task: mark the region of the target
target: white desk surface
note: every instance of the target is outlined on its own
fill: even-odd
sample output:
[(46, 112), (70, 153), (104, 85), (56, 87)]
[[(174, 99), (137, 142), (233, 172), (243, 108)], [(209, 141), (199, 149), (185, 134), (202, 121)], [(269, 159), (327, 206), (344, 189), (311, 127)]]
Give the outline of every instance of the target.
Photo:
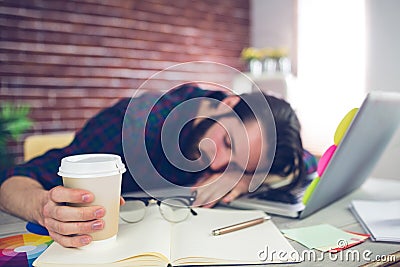
[[(358, 190), (314, 214), (302, 220), (275, 216), (272, 219), (279, 229), (295, 228), (320, 224), (323, 223), (328, 223), (341, 229), (363, 233), (365, 232), (347, 207), (352, 199), (389, 200), (400, 199), (400, 180), (369, 178)], [(323, 261), (315, 260), (292, 264), (280, 264), (276, 266), (300, 266), (336, 266), (339, 264), (342, 266), (358, 266), (370, 262), (363, 259), (362, 253), (368, 250), (372, 252), (367, 256), (373, 260), (377, 256), (388, 255), (400, 250), (400, 243), (373, 242), (369, 239), (365, 242), (350, 249), (360, 252), (360, 260), (351, 260), (356, 258), (350, 255), (345, 255), (346, 249), (342, 255), (343, 259), (341, 259), (339, 254), (335, 256), (331, 257), (327, 254), (325, 254)], [(0, 237), (4, 237), (21, 233), (26, 233), (25, 226), (26, 222), (10, 215), (0, 212)], [(308, 249), (294, 241), (290, 241), (294, 248), (300, 253)], [(320, 257), (321, 253), (317, 251), (316, 255)], [(345, 260), (346, 257), (350, 257), (350, 261)]]

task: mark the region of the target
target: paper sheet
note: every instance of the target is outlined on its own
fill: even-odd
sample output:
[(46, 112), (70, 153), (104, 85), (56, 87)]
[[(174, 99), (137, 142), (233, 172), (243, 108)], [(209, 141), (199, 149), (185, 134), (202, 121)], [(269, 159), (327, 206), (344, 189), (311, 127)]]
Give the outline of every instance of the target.
[[(81, 248), (66, 248), (54, 242), (37, 260), (41, 262), (71, 264), (97, 264), (108, 263), (131, 257), (133, 255), (156, 251), (161, 253), (168, 257), (170, 252), (170, 237), (169, 235), (171, 224), (163, 219), (158, 211), (158, 206), (148, 208), (145, 218), (140, 222), (134, 224), (121, 224), (119, 230), (117, 240), (111, 244), (95, 247), (90, 247), (91, 245)], [(150, 221), (156, 226), (149, 231), (147, 223)], [(136, 237), (133, 240), (132, 236)]]
[[(261, 211), (243, 210), (226, 210), (202, 209), (198, 211), (199, 215), (181, 223), (174, 231), (173, 258), (178, 258), (190, 256), (196, 256), (200, 250), (203, 258), (228, 259), (233, 259), (243, 263), (260, 262), (260, 258), (267, 258), (264, 262), (279, 262), (283, 259), (278, 258), (277, 254), (267, 255), (263, 252), (283, 251), (287, 252), (288, 257), (287, 261), (293, 261), (292, 256), (297, 256), (297, 252), (284, 237), (270, 219), (260, 224), (244, 229), (230, 233), (218, 236), (211, 235), (212, 230), (225, 226), (256, 218), (265, 217), (265, 213)], [(196, 228), (192, 227), (196, 224)], [(190, 236), (186, 235), (190, 232)], [(203, 248), (207, 245), (207, 249)]]

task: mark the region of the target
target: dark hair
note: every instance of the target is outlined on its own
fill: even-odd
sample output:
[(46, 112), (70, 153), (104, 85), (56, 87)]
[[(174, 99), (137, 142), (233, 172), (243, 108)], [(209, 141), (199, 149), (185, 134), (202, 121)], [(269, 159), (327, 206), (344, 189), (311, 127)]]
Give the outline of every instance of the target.
[[(262, 93), (258, 92), (240, 95), (241, 99), (238, 104), (233, 108), (244, 123), (258, 118), (267, 136), (267, 145), (274, 144), (271, 136), (276, 138), (276, 144), (275, 155), (270, 156), (274, 158), (269, 172), (283, 177), (294, 174), (293, 182), (283, 187), (288, 189), (292, 188), (298, 184), (305, 176), (305, 167), (303, 159), (303, 147), (300, 133), (301, 127), (297, 115), (289, 103), (282, 99)], [(269, 103), (269, 110), (266, 105), (265, 100)]]

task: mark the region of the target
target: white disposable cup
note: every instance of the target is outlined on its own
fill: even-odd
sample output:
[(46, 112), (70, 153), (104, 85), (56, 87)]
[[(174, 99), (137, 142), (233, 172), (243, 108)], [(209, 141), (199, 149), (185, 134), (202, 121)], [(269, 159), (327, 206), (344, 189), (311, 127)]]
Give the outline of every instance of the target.
[(111, 154), (82, 154), (63, 158), (59, 170), (58, 175), (62, 176), (63, 180), (64, 186), (68, 188), (75, 188), (87, 190), (94, 194), (94, 201), (87, 204), (76, 204), (68, 203), (68, 205), (80, 207), (93, 206), (99, 205), (104, 207), (106, 211), (103, 219), (105, 224), (103, 229), (90, 234), (93, 238), (93, 242), (102, 243), (115, 240), (118, 232), (119, 214), (122, 174), (126, 171), (125, 166), (122, 162), (120, 156)]

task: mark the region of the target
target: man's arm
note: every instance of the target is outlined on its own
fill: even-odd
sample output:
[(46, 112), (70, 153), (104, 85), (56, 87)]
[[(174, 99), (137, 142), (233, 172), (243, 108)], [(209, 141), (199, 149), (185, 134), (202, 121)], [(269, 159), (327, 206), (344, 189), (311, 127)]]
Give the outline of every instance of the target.
[(89, 191), (62, 187), (62, 178), (57, 174), (61, 159), (69, 155), (91, 153), (108, 153), (121, 154), (121, 126), (129, 98), (109, 108), (105, 109), (88, 121), (82, 130), (77, 133), (74, 140), (69, 146), (59, 149), (53, 149), (40, 156), (25, 163), (0, 172), (0, 208), (9, 213), (20, 217), (26, 220), (35, 222), (47, 228), (52, 238), (63, 246), (74, 247), (79, 247), (91, 242), (90, 233), (104, 228), (104, 221), (100, 220), (106, 212), (103, 207), (95, 206), (79, 208), (65, 205), (65, 203), (91, 203), (95, 197)]
[(6, 180), (0, 187), (0, 206), (1, 210), (19, 217), (26, 220), (38, 223), (44, 225), (42, 211), (39, 207), (43, 207), (48, 197), (48, 191), (44, 190), (40, 183), (27, 177), (15, 176)]
[(20, 217), (26, 220), (35, 222), (47, 228), (51, 237), (57, 242), (66, 247), (80, 247), (89, 244), (92, 240), (90, 233), (103, 229), (105, 222), (101, 219), (105, 213), (105, 209), (100, 206), (81, 207), (81, 208), (66, 206), (62, 203), (91, 203), (94, 199), (94, 195), (85, 190), (75, 189), (70, 189), (60, 186), (55, 187), (49, 191), (43, 189), (39, 182), (28, 177), (18, 176), (13, 176), (6, 180), (0, 187), (0, 208), (4, 211)]
[(220, 201), (227, 203), (232, 201), (241, 195), (249, 192), (249, 187), (254, 175), (248, 174), (244, 174), (241, 172), (231, 171), (233, 172), (215, 173), (202, 177), (190, 188), (197, 191), (197, 197), (194, 203), (195, 206), (200, 206), (210, 208), (217, 204)]
[[(244, 194), (254, 191), (262, 181), (270, 186), (277, 186), (281, 187), (287, 185), (293, 181), (293, 173), (285, 177), (274, 174), (268, 174), (268, 176), (264, 174), (243, 174), (242, 172), (232, 171), (231, 172), (215, 173), (207, 175), (201, 178), (192, 186), (192, 190), (198, 190), (197, 198), (193, 205), (211, 208), (220, 201), (228, 203)], [(306, 174), (309, 175), (317, 171), (317, 162), (314, 156), (308, 151), (304, 150), (303, 160), (304, 159)], [(255, 183), (251, 184), (254, 179)]]

